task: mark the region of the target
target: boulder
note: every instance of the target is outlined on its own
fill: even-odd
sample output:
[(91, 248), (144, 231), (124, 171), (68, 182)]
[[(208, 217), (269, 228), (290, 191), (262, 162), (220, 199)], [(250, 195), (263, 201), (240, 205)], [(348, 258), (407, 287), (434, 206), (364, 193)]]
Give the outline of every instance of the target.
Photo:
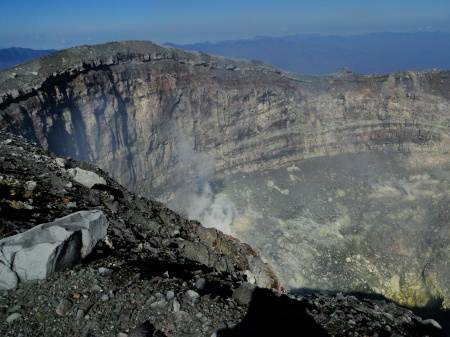
[(39, 225), (23, 233), (0, 240), (0, 289), (11, 289), (16, 287), (19, 280), (25, 282), (33, 280), (44, 279), (49, 276), (52, 272), (75, 265), (90, 253), (99, 240), (103, 239), (107, 235), (108, 220), (102, 211), (93, 210), (91, 211), (82, 211), (72, 214), (49, 223)]
[(85, 170), (78, 167), (77, 168), (68, 170), (68, 173), (72, 175), (75, 181), (82, 185), (87, 186), (85, 187), (92, 188), (95, 184), (102, 185), (106, 185), (106, 180), (95, 173), (94, 172)]
[(233, 291), (232, 297), (236, 300), (242, 305), (246, 305), (251, 302), (254, 290), (257, 288), (256, 286), (247, 282), (246, 282), (242, 284), (239, 287)]
[(55, 161), (58, 166), (62, 168), (65, 168), (67, 164), (67, 160), (63, 158), (56, 158)]

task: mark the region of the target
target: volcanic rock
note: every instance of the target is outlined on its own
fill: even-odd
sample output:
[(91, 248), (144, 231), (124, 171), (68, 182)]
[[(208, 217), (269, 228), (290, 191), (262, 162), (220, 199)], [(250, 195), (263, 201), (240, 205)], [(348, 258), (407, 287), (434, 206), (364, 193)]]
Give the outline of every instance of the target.
[[(12, 78), (6, 70), (0, 84), (0, 128), (26, 137), (64, 157), (71, 157), (95, 163), (140, 195), (155, 197), (192, 219), (201, 220), (206, 226), (222, 228), (228, 235), (182, 218), (159, 204), (126, 191), (99, 169), (68, 159), (64, 169), (55, 161), (56, 157), (35, 148), (29, 171), (17, 172), (20, 161), (31, 145), (11, 136), (4, 135), (2, 147), (13, 152), (6, 157), (1, 180), (2, 238), (81, 210), (101, 209), (109, 219), (108, 239), (94, 256), (107, 254), (108, 263), (94, 268), (119, 266), (133, 285), (123, 296), (138, 304), (148, 286), (140, 280), (150, 274), (154, 285), (175, 276), (178, 290), (165, 288), (152, 292), (185, 294), (201, 276), (207, 281), (195, 305), (210, 305), (203, 292), (228, 297), (240, 282), (254, 280), (257, 285), (278, 287), (278, 281), (269, 263), (273, 265), (284, 286), (299, 294), (317, 291), (354, 291), (360, 294), (381, 294), (407, 305), (447, 308), (450, 299), (448, 257), (445, 248), (448, 240), (449, 142), (447, 127), (449, 116), (449, 71), (436, 70), (376, 75), (362, 75), (346, 72), (314, 77), (293, 75), (259, 62), (234, 60), (133, 41), (80, 47), (58, 52), (22, 66)], [(106, 184), (96, 184), (89, 188), (77, 183), (67, 171), (76, 168), (92, 172), (105, 179)], [(192, 263), (215, 270), (206, 274), (180, 275), (178, 266)], [(115, 314), (125, 329), (135, 311), (127, 307)], [(183, 297), (179, 297), (179, 322), (192, 322)], [(150, 261), (171, 261), (173, 268), (144, 268)], [(90, 333), (106, 322), (99, 319), (85, 328)], [(110, 251), (132, 253), (125, 258), (111, 258)], [(73, 282), (86, 282), (82, 267)], [(115, 277), (115, 270), (100, 286), (109, 293), (107, 280)], [(46, 280), (42, 287), (60, 278), (58, 273)], [(26, 188), (26, 181), (36, 181), (33, 192)], [(352, 314), (350, 326), (362, 326)], [(101, 306), (113, 305), (120, 294)], [(258, 248), (263, 257), (240, 239)], [(373, 327), (386, 326), (379, 320)], [(160, 315), (157, 307), (151, 315)]]
[[(0, 308), (9, 308), (0, 312), (0, 318), (9, 323), (0, 325), (0, 334), (4, 336), (56, 336), (79, 335), (110, 336), (127, 333), (132, 334), (152, 334), (179, 336), (229, 336), (240, 335), (250, 327), (264, 336), (264, 331), (283, 336), (295, 330), (318, 332), (331, 336), (348, 336), (348, 332), (355, 334), (384, 334), (389, 323), (390, 333), (402, 336), (432, 336), (438, 324), (430, 324), (409, 311), (383, 301), (359, 301), (354, 297), (342, 295), (287, 295), (275, 289), (264, 291), (244, 282), (250, 269), (256, 275), (245, 256), (250, 255), (253, 262), (258, 261), (257, 253), (247, 245), (243, 245), (215, 230), (182, 218), (158, 203), (142, 198), (127, 191), (101, 171), (90, 165), (69, 159), (66, 164), (68, 168), (77, 167), (96, 173), (105, 179), (108, 189), (104, 190), (77, 185), (66, 187), (73, 177), (55, 163), (56, 156), (21, 138), (0, 132), (0, 167), (3, 185), (1, 220), (4, 225), (3, 235), (16, 231), (23, 231), (23, 235), (40, 229), (36, 219), (49, 218), (57, 221), (82, 218), (80, 214), (108, 218), (107, 239), (100, 241), (80, 264), (55, 271), (46, 278), (33, 283), (19, 283), (17, 289), (4, 292), (0, 298)], [(17, 210), (21, 217), (11, 218), (4, 210), (12, 201), (20, 201), (24, 194), (17, 192), (32, 179), (37, 183), (31, 196), (36, 207), (32, 210)], [(199, 243), (209, 248), (210, 259), (193, 260), (187, 257), (180, 244), (185, 241)], [(65, 186), (64, 196), (84, 207), (85, 211), (69, 210), (61, 200), (61, 186)], [(246, 296), (250, 304), (242, 305), (235, 299), (240, 290), (248, 285), (252, 288)], [(267, 264), (265, 274), (255, 278), (259, 280), (271, 280), (271, 286), (278, 287), (277, 280)], [(118, 205), (116, 213), (109, 210), (112, 192), (116, 191)], [(211, 268), (211, 261), (217, 260), (220, 254), (220, 260), (233, 267)], [(174, 239), (173, 232), (177, 232), (175, 244), (165, 245), (163, 240)], [(200, 280), (205, 280), (203, 290), (196, 287)]]
[(22, 233), (0, 240), (0, 249), (1, 253), (0, 260), (2, 267), (0, 274), (0, 286), (7, 289), (11, 289), (17, 285), (12, 274), (15, 273), (20, 281), (24, 282), (35, 280), (44, 279), (53, 272), (63, 268), (70, 267), (78, 263), (89, 254), (98, 242), (106, 236), (108, 225), (106, 217), (101, 211), (81, 211), (46, 224), (42, 224)]
[(233, 298), (237, 300), (241, 305), (245, 305), (251, 302), (253, 292), (256, 288), (255, 286), (249, 283), (245, 282), (240, 285), (233, 293)]
[[(428, 303), (440, 303), (441, 308), (449, 308), (450, 298), (448, 256), (443, 250), (448, 240), (449, 165), (450, 75), (445, 70), (409, 71), (377, 75), (362, 75), (345, 70), (322, 76), (304, 76), (287, 73), (261, 62), (229, 59), (196, 52), (188, 52), (143, 41), (129, 41), (67, 49), (29, 62), (16, 71), (17, 77), (8, 76), (12, 70), (5, 70), (0, 82), (0, 129), (21, 135), (56, 153), (96, 164), (134, 192), (162, 201), (188, 218), (198, 220), (208, 227), (215, 227), (256, 247), (275, 268), (285, 287), (292, 290), (317, 289), (382, 294), (405, 305), (425, 307)], [(223, 270), (232, 270), (220, 257), (211, 260), (211, 249), (194, 241), (179, 243), (185, 256)], [(8, 206), (14, 210), (35, 207), (25, 200)], [(253, 268), (264, 270), (265, 264), (248, 260)], [(109, 208), (117, 212), (117, 201), (109, 200)], [(75, 209), (80, 207), (67, 198), (67, 208)], [(243, 257), (249, 255), (241, 251), (233, 253)]]
[[(102, 178), (93, 172), (85, 170), (82, 169), (77, 167), (77, 168), (68, 170), (68, 173), (72, 175), (74, 180), (79, 183), (89, 188), (90, 188), (97, 184), (100, 185), (106, 185), (106, 181)], [(58, 162), (58, 165), (61, 166), (60, 162)]]

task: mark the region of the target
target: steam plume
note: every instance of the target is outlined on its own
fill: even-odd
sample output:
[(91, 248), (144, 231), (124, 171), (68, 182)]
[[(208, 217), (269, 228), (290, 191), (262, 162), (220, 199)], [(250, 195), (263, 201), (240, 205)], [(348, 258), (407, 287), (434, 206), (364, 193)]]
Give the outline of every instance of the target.
[(183, 140), (177, 145), (179, 157), (182, 163), (191, 168), (192, 175), (196, 186), (196, 191), (186, 192), (176, 196), (173, 200), (168, 203), (169, 207), (178, 212), (182, 213), (190, 219), (199, 221), (206, 227), (214, 227), (229, 235), (234, 235), (231, 225), (234, 220), (237, 216), (237, 210), (235, 204), (225, 195), (214, 190), (212, 183), (214, 176), (214, 169), (215, 161), (213, 156), (195, 151), (188, 140)]

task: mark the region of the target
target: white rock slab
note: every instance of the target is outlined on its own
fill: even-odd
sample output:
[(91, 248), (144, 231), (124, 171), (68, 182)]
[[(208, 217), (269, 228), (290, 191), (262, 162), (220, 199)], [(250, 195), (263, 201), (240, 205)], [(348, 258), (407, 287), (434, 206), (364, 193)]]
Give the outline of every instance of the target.
[(76, 168), (67, 170), (69, 174), (71, 174), (76, 182), (85, 186), (89, 188), (91, 188), (96, 184), (106, 185), (106, 180), (95, 173), (94, 172), (85, 170), (78, 167)]
[(104, 212), (97, 210), (91, 211), (81, 211), (59, 219), (52, 222), (39, 225), (23, 233), (0, 240), (0, 289), (11, 289), (16, 287), (19, 281), (24, 282), (46, 278), (54, 271), (72, 266), (78, 263), (92, 251), (98, 241), (106, 237), (109, 223)]

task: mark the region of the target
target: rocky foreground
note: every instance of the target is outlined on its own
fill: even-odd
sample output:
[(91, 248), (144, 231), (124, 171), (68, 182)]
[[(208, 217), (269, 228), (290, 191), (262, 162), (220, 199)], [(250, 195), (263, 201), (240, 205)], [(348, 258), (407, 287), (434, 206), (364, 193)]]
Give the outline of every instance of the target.
[[(419, 318), (410, 311), (381, 300), (358, 300), (355, 296), (316, 294), (297, 296), (286, 293), (279, 286), (270, 266), (250, 247), (214, 229), (203, 228), (198, 222), (185, 220), (162, 205), (129, 192), (114, 181), (104, 172), (94, 166), (67, 158), (58, 157), (23, 139), (6, 133), (0, 133), (0, 215), (1, 219), (0, 262), (0, 335), (5, 336), (291, 336), (445, 336), (437, 321)], [(103, 216), (105, 221), (86, 230), (89, 216)], [(75, 225), (80, 219), (84, 231), (81, 235)], [(107, 225), (105, 233), (98, 238), (100, 226)], [(86, 231), (93, 235), (87, 240)]]

